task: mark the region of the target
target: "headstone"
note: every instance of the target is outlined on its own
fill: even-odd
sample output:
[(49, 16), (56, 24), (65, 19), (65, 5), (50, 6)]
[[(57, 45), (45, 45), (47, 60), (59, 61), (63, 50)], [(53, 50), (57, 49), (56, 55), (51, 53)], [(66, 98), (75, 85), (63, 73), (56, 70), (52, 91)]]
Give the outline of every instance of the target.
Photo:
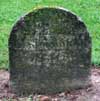
[(91, 40), (89, 34), (85, 25), (77, 16), (69, 11), (62, 8), (57, 8), (43, 7), (45, 8), (40, 8), (36, 9), (23, 17), (15, 24), (11, 32), (11, 34), (9, 40), (9, 53), (10, 73), (11, 85), (14, 92), (19, 95), (28, 95), (33, 93), (38, 94), (53, 94), (65, 91), (70, 89), (74, 89), (87, 86), (89, 84), (89, 80), (88, 77), (90, 73), (91, 57)]

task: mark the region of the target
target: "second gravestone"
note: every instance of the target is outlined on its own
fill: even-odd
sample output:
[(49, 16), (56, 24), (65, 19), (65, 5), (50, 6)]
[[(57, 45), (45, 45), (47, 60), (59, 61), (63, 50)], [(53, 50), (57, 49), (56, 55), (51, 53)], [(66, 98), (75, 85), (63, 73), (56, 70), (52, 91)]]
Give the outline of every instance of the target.
[(11, 78), (12, 85), (13, 91), (19, 95), (28, 95), (33, 93), (42, 94), (51, 94), (58, 93), (64, 91), (68, 89), (73, 89), (77, 88), (84, 87), (89, 84), (88, 78), (90, 70), (91, 58), (91, 41), (86, 27), (84, 24), (77, 16), (70, 12), (61, 8), (53, 8), (45, 7), (43, 8), (37, 9), (23, 17), (16, 23), (11, 32), (11, 34), (9, 40), (9, 58)]

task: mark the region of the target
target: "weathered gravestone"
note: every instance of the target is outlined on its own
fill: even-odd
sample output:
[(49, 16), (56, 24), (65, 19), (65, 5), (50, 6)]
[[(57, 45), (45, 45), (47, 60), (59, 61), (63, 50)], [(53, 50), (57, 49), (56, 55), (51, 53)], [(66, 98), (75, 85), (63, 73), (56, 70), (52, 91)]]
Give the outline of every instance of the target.
[(84, 24), (77, 16), (70, 12), (61, 8), (55, 8), (43, 7), (45, 8), (40, 8), (33, 11), (23, 17), (16, 23), (11, 32), (11, 34), (9, 40), (9, 50), (10, 68), (12, 87), (14, 92), (20, 95), (27, 95), (33, 93), (48, 94), (52, 94), (64, 91), (68, 89), (73, 89), (77, 88), (84, 87), (89, 84), (88, 80), (88, 78), (90, 70), (91, 58), (91, 42), (89, 34), (85, 25)]

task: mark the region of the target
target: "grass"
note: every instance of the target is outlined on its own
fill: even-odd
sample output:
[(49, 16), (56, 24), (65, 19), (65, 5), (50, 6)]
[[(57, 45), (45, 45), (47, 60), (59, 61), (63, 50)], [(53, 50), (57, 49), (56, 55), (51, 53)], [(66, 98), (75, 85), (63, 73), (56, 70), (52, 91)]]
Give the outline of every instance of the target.
[(82, 18), (86, 25), (88, 29), (91, 34), (90, 35), (92, 38), (92, 63), (95, 64), (100, 64), (100, 32), (99, 27), (100, 29), (100, 0), (0, 0), (0, 68), (8, 68), (9, 61), (8, 56), (8, 38), (10, 34), (11, 29), (13, 25), (16, 21), (18, 19), (23, 15), (30, 11), (35, 7), (42, 6), (58, 6), (66, 8), (72, 11)]

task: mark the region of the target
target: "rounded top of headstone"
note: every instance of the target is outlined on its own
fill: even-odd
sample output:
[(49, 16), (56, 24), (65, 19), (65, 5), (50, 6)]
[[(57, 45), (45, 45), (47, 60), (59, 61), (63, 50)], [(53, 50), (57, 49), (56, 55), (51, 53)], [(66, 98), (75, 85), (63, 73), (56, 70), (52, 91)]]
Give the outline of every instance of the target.
[[(42, 7), (40, 8), (36, 8), (32, 11), (20, 18), (14, 26), (11, 32), (10, 39), (9, 37), (9, 42), (12, 42), (12, 40), (19, 39), (27, 34), (32, 34), (34, 35), (37, 31), (35, 30), (38, 30), (38, 33), (41, 34), (48, 34), (48, 33), (52, 35), (57, 34), (69, 34), (67, 35), (72, 34), (72, 35), (77, 34), (86, 34), (89, 38), (89, 34), (85, 25), (82, 20), (73, 13), (70, 11), (66, 9), (59, 7)], [(14, 37), (12, 39), (12, 35), (13, 37), (15, 34), (15, 39), (13, 39)], [(46, 30), (49, 29), (47, 33), (47, 31), (42, 31), (45, 30)], [(21, 33), (21, 36), (20, 34), (16, 34), (19, 33)], [(19, 37), (16, 36), (20, 35)], [(43, 33), (40, 33), (41, 32)]]
[[(57, 13), (61, 14), (61, 13), (66, 15), (67, 13), (67, 16), (71, 18), (71, 17), (78, 21), (83, 22), (81, 18), (79, 17), (73, 12), (69, 10), (62, 7), (53, 7), (49, 6), (51, 7), (46, 6), (44, 7), (39, 7), (35, 8), (31, 11), (21, 17), (19, 21), (23, 19), (24, 18), (32, 16), (36, 17), (34, 16), (38, 14), (39, 15), (40, 13), (40, 17), (41, 16), (45, 14), (43, 13), (47, 14), (49, 17), (50, 15), (50, 12), (52, 12), (51, 15), (51, 17), (53, 13), (55, 17), (56, 12)], [(44, 16), (43, 17), (46, 19), (46, 17)], [(65, 17), (64, 15), (63, 17)], [(59, 19), (59, 16), (58, 17)], [(49, 15), (48, 15), (48, 14), (49, 14)]]

